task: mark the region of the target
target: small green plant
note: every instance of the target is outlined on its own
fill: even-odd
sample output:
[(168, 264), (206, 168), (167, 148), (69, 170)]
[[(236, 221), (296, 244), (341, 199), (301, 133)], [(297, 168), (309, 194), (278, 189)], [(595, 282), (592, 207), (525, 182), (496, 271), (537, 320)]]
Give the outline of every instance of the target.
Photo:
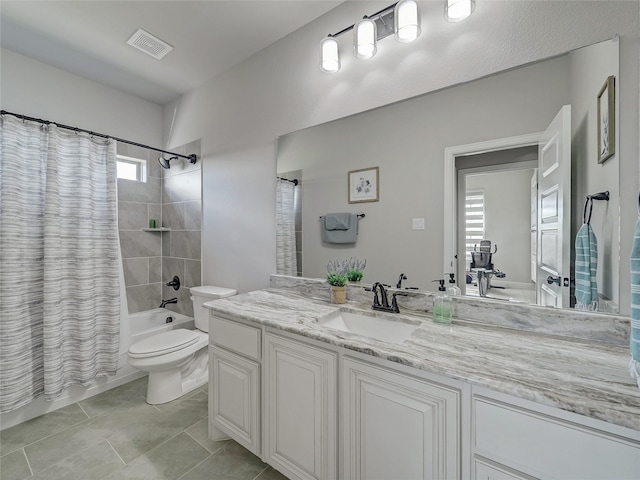
[(337, 259), (334, 261), (329, 261), (327, 265), (327, 281), (330, 285), (335, 286), (345, 286), (348, 280), (347, 275), (347, 270), (348, 266), (345, 261), (341, 263)]
[(360, 281), (363, 277), (363, 272), (362, 272), (358, 270), (350, 270), (347, 274), (347, 276), (348, 280), (352, 282), (356, 282)]
[(361, 261), (356, 257), (350, 257), (346, 262), (347, 268), (347, 272), (346, 274), (349, 281), (356, 282), (360, 281), (363, 277), (363, 272), (366, 266), (366, 259)]

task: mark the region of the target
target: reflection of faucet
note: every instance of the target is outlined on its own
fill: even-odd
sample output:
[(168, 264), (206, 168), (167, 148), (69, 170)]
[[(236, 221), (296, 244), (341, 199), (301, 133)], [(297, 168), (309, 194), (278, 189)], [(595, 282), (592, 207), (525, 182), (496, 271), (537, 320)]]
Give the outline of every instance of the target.
[[(376, 281), (373, 285), (371, 290), (374, 294), (372, 309), (382, 311), (390, 312), (395, 313), (399, 313), (399, 309), (397, 304), (396, 295), (397, 294), (393, 293), (391, 306), (389, 305), (388, 300), (387, 293), (382, 283)], [(380, 292), (380, 298), (379, 300), (378, 293), (378, 289)]]
[(175, 296), (174, 298), (167, 300), (162, 300), (159, 308), (165, 308), (167, 304), (177, 304), (178, 302), (178, 300)]
[(398, 279), (398, 281), (396, 287), (397, 289), (401, 289), (402, 287), (402, 281), (407, 279), (406, 275), (403, 273), (401, 273)]

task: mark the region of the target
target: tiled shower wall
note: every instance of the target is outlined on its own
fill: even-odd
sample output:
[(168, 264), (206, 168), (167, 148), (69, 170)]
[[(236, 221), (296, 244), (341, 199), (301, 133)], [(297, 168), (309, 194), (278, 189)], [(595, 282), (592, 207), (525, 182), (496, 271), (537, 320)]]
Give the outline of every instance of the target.
[[(193, 317), (193, 308), (188, 288), (201, 285), (201, 161), (200, 157), (201, 145), (199, 140), (183, 147), (171, 150), (177, 153), (185, 155), (196, 153), (198, 160), (194, 166), (185, 159), (172, 160), (170, 170), (163, 170), (162, 207), (162, 226), (171, 228), (171, 231), (162, 233), (162, 273), (163, 279), (162, 294), (165, 299), (177, 297), (179, 303), (166, 306), (170, 309)], [(165, 285), (175, 275), (180, 277), (183, 286), (177, 291)]]
[[(193, 310), (189, 295), (189, 287), (200, 285), (201, 181), (200, 141), (172, 150), (181, 154), (197, 154), (198, 162), (192, 166), (187, 159), (171, 160), (171, 169), (165, 170), (159, 166), (157, 152), (124, 144), (118, 144), (118, 154), (147, 160), (147, 182), (140, 182), (118, 179), (119, 230), (129, 313), (133, 313), (159, 307), (161, 299), (178, 298), (178, 303), (167, 305), (168, 309), (192, 316)], [(169, 227), (172, 231), (162, 232), (150, 232), (141, 230), (149, 226), (149, 219), (156, 219), (158, 226)], [(164, 285), (177, 274), (183, 283), (178, 291)]]

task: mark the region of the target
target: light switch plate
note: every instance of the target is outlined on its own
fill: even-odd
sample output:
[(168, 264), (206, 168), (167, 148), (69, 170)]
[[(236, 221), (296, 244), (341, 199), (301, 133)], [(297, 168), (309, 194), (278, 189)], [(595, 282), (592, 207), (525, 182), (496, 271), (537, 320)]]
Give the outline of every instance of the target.
[(412, 221), (412, 230), (424, 230), (425, 228), (425, 222), (424, 218), (413, 218)]

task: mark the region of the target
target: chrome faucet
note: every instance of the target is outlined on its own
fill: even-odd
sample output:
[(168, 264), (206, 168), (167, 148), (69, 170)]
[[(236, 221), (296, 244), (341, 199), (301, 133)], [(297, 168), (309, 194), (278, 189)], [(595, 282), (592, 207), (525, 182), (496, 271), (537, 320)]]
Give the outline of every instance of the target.
[[(389, 306), (387, 293), (382, 283), (378, 282), (373, 284), (371, 291), (375, 294), (374, 295), (372, 307), (373, 310), (383, 311), (395, 313), (399, 313), (399, 309), (397, 303), (395, 292), (392, 297), (392, 302)], [(378, 296), (378, 289), (380, 293), (380, 299)]]
[(164, 300), (163, 298), (159, 307), (160, 308), (165, 308), (167, 304), (176, 304), (178, 303), (178, 299), (175, 297), (168, 300)]

